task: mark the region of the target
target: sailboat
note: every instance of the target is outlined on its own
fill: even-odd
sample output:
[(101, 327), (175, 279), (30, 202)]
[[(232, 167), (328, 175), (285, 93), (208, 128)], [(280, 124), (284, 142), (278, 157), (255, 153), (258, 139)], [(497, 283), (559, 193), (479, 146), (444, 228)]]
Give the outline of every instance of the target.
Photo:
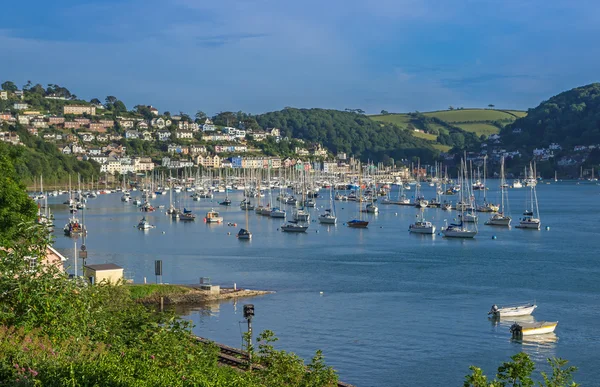
[[(460, 207), (461, 216), (461, 220), (459, 224), (451, 224), (444, 229), (443, 232), (444, 236), (448, 238), (464, 238), (462, 239), (474, 238), (477, 233), (476, 224), (474, 229), (470, 229), (464, 221), (463, 222), (465, 210), (464, 206)], [(461, 160), (461, 169), (459, 178), (461, 183), (460, 196), (461, 202), (463, 202), (464, 188), (469, 187), (469, 183), (467, 177), (468, 173), (466, 170), (466, 162)]]
[(325, 212), (319, 215), (319, 222), (323, 224), (336, 224), (337, 220), (337, 218), (335, 214), (335, 204), (333, 200), (332, 186), (330, 186), (329, 204), (330, 208), (325, 210)]
[(248, 232), (249, 227), (249, 223), (248, 210), (249, 210), (248, 206), (246, 206), (245, 211), (245, 219), (246, 223), (245, 228), (240, 229), (240, 230), (237, 235), (237, 238), (241, 240), (249, 240), (252, 238), (252, 234), (249, 230)]
[(487, 161), (487, 156), (485, 156), (484, 159), (484, 173), (483, 182), (484, 188), (480, 191), (483, 191), (483, 204), (479, 206), (477, 206), (477, 211), (480, 212), (495, 212), (499, 211), (499, 206), (495, 204), (491, 203), (487, 201), (487, 185), (486, 179), (487, 175), (486, 171)]
[(501, 192), (501, 203), (498, 212), (491, 216), (485, 223), (486, 225), (499, 226), (503, 226), (510, 227), (511, 217), (507, 215), (508, 199), (508, 194), (505, 181), (505, 173), (504, 169), (505, 163), (504, 157), (502, 157), (501, 160), (500, 186)]
[[(363, 221), (362, 218), (362, 213), (359, 209), (359, 219), (355, 219), (351, 220), (346, 223), (348, 227), (353, 228), (367, 228), (369, 223), (368, 221)], [(359, 162), (358, 168), (359, 174), (359, 178), (358, 191), (359, 189), (358, 197), (360, 198), (361, 183), (360, 181), (362, 173), (362, 169)], [(359, 203), (359, 207), (360, 209), (360, 205)]]
[[(539, 230), (541, 227), (541, 220), (540, 220), (538, 203), (536, 189), (536, 185), (534, 184), (529, 185), (530, 191), (529, 195), (526, 195), (526, 209), (523, 214), (523, 218), (520, 219), (519, 225), (516, 226), (516, 228), (530, 229), (534, 229)], [(528, 181), (536, 179), (533, 176), (533, 169), (530, 164), (530, 171)]]
[[(301, 206), (301, 207), (296, 208), (293, 215), (294, 221), (299, 222), (308, 222), (310, 219), (310, 215), (308, 211), (304, 209), (305, 208)], [(306, 186), (305, 175), (303, 175), (302, 195), (302, 199), (301, 203), (305, 203), (306, 199)], [(298, 205), (298, 202), (295, 204)]]

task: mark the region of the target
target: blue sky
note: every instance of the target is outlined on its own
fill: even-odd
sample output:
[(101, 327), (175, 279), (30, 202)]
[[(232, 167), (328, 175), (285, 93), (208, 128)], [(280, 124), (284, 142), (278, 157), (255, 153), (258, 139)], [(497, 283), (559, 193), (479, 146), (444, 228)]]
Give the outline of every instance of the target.
[(193, 0), (33, 0), (4, 4), (0, 21), (0, 80), (12, 80), (21, 85), (28, 81), (60, 84), (84, 99), (114, 95), (123, 100), (129, 108), (137, 104), (152, 104), (160, 110), (213, 113), (229, 110), (259, 113), (286, 107), (361, 108), (371, 113), (387, 110), (397, 112), (443, 109), (449, 106), (482, 107), (490, 103), (503, 108), (527, 109), (561, 91), (597, 81), (600, 64), (600, 51), (595, 40), (600, 34), (600, 4), (594, 1), (532, 0), (378, 0), (221, 0), (215, 1)]

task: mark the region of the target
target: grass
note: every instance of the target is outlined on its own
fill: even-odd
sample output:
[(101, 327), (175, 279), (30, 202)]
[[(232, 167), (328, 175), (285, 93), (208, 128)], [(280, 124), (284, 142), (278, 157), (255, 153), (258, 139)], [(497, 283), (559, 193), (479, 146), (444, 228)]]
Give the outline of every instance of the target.
[(507, 112), (514, 115), (519, 118), (525, 117), (527, 114), (527, 112), (525, 111), (507, 110), (505, 111)]
[(464, 124), (454, 124), (459, 127), (465, 131), (474, 133), (478, 136), (484, 135), (487, 136), (499, 133), (499, 128), (493, 125), (485, 123), (468, 123)]
[(511, 114), (505, 111), (486, 109), (463, 109), (459, 110), (452, 110), (422, 113), (426, 116), (435, 117), (449, 123), (471, 121), (492, 121), (506, 119), (514, 120), (516, 118)]
[(164, 297), (169, 296), (175, 294), (183, 294), (188, 293), (192, 291), (192, 289), (188, 287), (178, 285), (158, 284), (134, 284), (130, 285), (126, 285), (129, 290), (132, 299), (136, 300), (153, 297)]
[[(502, 123), (507, 124), (518, 118), (526, 116), (526, 111), (488, 109), (461, 109), (459, 110), (450, 110), (427, 112), (422, 112), (424, 116), (434, 117), (446, 122), (451, 125), (458, 127), (465, 131), (474, 133), (478, 136), (484, 135), (487, 136), (499, 133), (499, 128), (486, 122), (488, 121), (511, 120)], [(410, 123), (417, 129), (424, 129), (420, 123), (416, 121), (412, 121), (410, 116), (405, 113), (397, 113), (399, 114), (377, 115), (368, 116), (375, 121), (395, 124), (403, 128), (407, 128)], [(434, 148), (444, 152), (448, 151), (451, 147), (437, 143), (437, 136), (431, 134), (412, 131), (413, 136), (430, 141)], [(448, 129), (441, 125), (430, 122), (429, 127), (432, 129), (436, 129), (441, 133), (448, 133)]]
[(414, 132), (416, 131), (411, 132), (414, 137), (416, 137), (421, 138), (426, 140), (435, 141), (437, 140), (437, 136), (436, 135), (420, 132)]
[(436, 143), (432, 145), (433, 147), (434, 148), (441, 151), (442, 152), (448, 152), (452, 147), (450, 146), (437, 143)]

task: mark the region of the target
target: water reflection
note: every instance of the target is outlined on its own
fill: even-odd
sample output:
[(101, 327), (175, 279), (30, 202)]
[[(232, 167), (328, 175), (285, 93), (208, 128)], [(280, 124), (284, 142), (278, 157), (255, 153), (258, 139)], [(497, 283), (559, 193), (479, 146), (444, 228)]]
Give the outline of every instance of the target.
[(188, 304), (174, 305), (169, 307), (168, 309), (174, 312), (178, 315), (183, 316), (191, 316), (196, 314), (200, 317), (214, 317), (219, 315), (220, 309), (220, 302), (206, 302), (206, 303), (190, 305)]
[(504, 318), (497, 316), (488, 317), (488, 319), (491, 323), (492, 327), (496, 327), (500, 326), (509, 328), (514, 323), (532, 323), (536, 321), (533, 315), (527, 315), (525, 316), (519, 316)]
[(556, 357), (556, 352), (558, 337), (554, 332), (545, 334), (526, 336), (519, 340), (515, 339), (511, 339), (511, 342), (517, 346), (521, 346), (520, 351), (527, 353), (532, 359), (534, 361), (538, 363), (546, 361), (549, 358)]

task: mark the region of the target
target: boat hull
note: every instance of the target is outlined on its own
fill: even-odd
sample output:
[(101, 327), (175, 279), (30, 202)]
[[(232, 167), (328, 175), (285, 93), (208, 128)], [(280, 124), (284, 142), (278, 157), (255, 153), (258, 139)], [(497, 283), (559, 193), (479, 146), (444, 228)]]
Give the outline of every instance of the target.
[(337, 220), (337, 218), (335, 217), (319, 217), (319, 223), (324, 224), (336, 224)]
[(557, 326), (558, 322), (545, 322), (541, 322), (531, 323), (516, 323), (512, 325), (510, 329), (513, 336), (513, 338), (519, 339), (528, 336), (540, 335), (552, 333), (554, 332)]
[(532, 314), (537, 307), (536, 305), (530, 305), (528, 306), (520, 306), (500, 308), (492, 313), (495, 316), (503, 318), (512, 317), (527, 316)]
[(435, 230), (436, 230), (435, 226), (431, 227), (414, 227), (412, 224), (410, 228), (409, 226), (409, 230), (411, 233), (422, 234), (432, 235), (435, 234)]
[(487, 225), (496, 226), (500, 226), (509, 227), (512, 219), (509, 217), (493, 217), (491, 218), (484, 223)]
[(477, 233), (476, 231), (468, 231), (448, 230), (443, 230), (443, 235), (448, 238), (455, 238), (470, 239), (474, 238)]
[(518, 228), (527, 229), (531, 229), (540, 230), (541, 226), (541, 222), (527, 221), (522, 221), (516, 226), (514, 227)]

